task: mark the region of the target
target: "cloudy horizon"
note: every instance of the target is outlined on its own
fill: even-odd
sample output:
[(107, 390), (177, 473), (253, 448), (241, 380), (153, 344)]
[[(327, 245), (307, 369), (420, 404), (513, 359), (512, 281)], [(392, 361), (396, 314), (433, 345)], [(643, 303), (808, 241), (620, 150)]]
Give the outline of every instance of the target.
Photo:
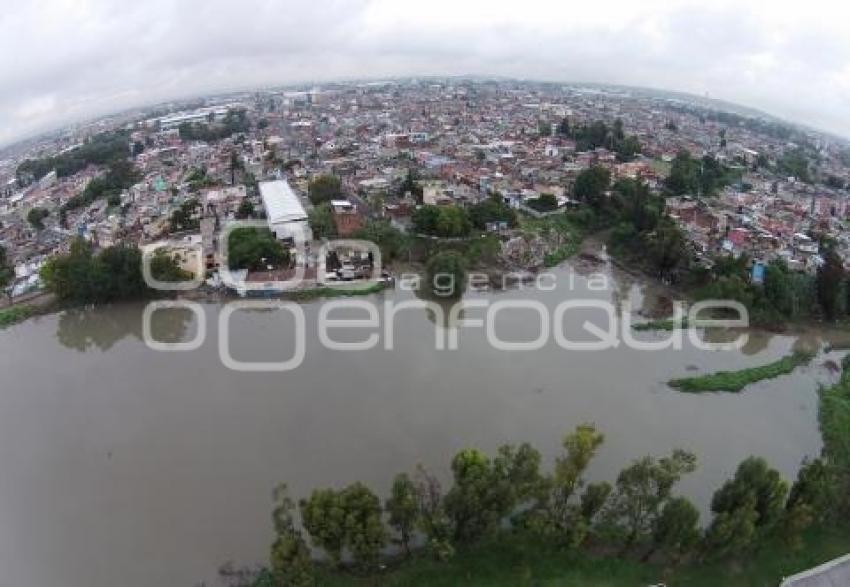
[(432, 0), (426, 4), (386, 0), (335, 0), (310, 3), (250, 0), (240, 2), (155, 0), (133, 5), (111, 0), (38, 0), (5, 8), (0, 20), (0, 80), (0, 145), (4, 146), (76, 122), (165, 101), (207, 94), (310, 82), (428, 76), (495, 76), (560, 82), (613, 84), (683, 92), (724, 100), (842, 136), (850, 137), (850, 43), (842, 31), (850, 21), (850, 7), (820, 0), (801, 4), (788, 2), (746, 5), (725, 0), (710, 2), (648, 0), (640, 3), (619, 1), (589, 6), (539, 0), (472, 2)]

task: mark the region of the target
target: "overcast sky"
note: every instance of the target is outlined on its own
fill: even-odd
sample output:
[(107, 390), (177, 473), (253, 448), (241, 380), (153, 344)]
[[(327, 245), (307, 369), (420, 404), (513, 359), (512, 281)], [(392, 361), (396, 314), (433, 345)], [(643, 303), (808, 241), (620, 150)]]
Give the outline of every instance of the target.
[(718, 0), (691, 2), (644, 0), (607, 1), (471, 0), (225, 0), (2, 0), (0, 7), (0, 145), (74, 121), (171, 98), (194, 96), (205, 92), (340, 78), (459, 74), (499, 75), (562, 81), (615, 83), (685, 91), (740, 103), (850, 137), (850, 3), (839, 0), (749, 2)]

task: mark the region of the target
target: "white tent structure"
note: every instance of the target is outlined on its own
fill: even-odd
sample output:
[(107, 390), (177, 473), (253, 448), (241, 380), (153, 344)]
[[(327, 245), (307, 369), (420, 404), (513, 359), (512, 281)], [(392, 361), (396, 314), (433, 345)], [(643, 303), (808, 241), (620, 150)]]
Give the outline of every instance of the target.
[(270, 230), (281, 240), (293, 238), (300, 233), (309, 239), (308, 230), (308, 217), (299, 197), (285, 180), (259, 182), (259, 188)]

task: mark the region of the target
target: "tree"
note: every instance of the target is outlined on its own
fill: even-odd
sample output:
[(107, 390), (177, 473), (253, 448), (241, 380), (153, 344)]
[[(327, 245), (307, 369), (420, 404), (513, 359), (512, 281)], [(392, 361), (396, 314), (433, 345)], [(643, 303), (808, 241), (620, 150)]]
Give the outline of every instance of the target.
[(288, 495), (286, 485), (281, 485), (274, 490), (275, 508), (273, 512), (273, 520), (276, 537), (271, 549), (271, 567), (276, 585), (290, 587), (303, 587), (314, 585), (313, 566), (309, 550), (300, 530), (296, 529), (293, 518), (294, 502)]
[(229, 168), (231, 180), (231, 186), (235, 185), (235, 176), (237, 171), (241, 171), (244, 169), (244, 165), (236, 149), (231, 149), (229, 156)]
[(174, 232), (190, 230), (197, 230), (200, 225), (200, 220), (199, 216), (201, 205), (199, 200), (193, 197), (182, 203), (177, 209), (173, 211), (170, 220), (170, 229)]
[(677, 154), (672, 163), (670, 171), (665, 181), (665, 185), (668, 191), (673, 195), (696, 194), (699, 189), (699, 164), (695, 161), (687, 150), (682, 150)]
[(150, 260), (149, 264), (151, 275), (155, 280), (166, 282), (171, 282), (188, 281), (193, 279), (193, 274), (181, 268), (171, 255), (169, 255), (163, 247), (156, 250)]
[(654, 231), (644, 234), (642, 239), (646, 256), (660, 278), (670, 278), (675, 269), (688, 261), (687, 239), (675, 221), (667, 216), (662, 216), (659, 220)]
[(10, 260), (8, 259), (6, 249), (0, 244), (0, 291), (5, 290), (12, 282), (15, 275), (14, 268)]
[(378, 245), (381, 251), (382, 260), (386, 263), (395, 259), (407, 249), (409, 245), (408, 239), (397, 229), (393, 227), (389, 221), (385, 220), (379, 220), (377, 221), (368, 221), (366, 225), (356, 231), (353, 235), (354, 238), (367, 240)]
[(823, 520), (830, 511), (835, 497), (834, 492), (836, 481), (834, 472), (824, 460), (820, 459), (808, 460), (803, 461), (796, 480), (790, 490), (786, 506), (787, 511), (798, 505), (805, 505), (810, 506), (815, 520)]
[(363, 569), (368, 570), (376, 568), (378, 563), (380, 552), (386, 543), (386, 532), (382, 520), (382, 510), (379, 498), (367, 487), (359, 482), (348, 486), (341, 493), (341, 502), (344, 513), (344, 543), (350, 552), (355, 563)]
[(581, 515), (587, 524), (591, 524), (598, 513), (602, 511), (613, 489), (609, 483), (605, 482), (588, 484), (581, 496), (580, 505), (580, 509)]
[(308, 214), (308, 219), (311, 230), (315, 239), (330, 238), (336, 236), (337, 232), (332, 210), (330, 204), (326, 202), (314, 207)]
[(346, 512), (341, 493), (331, 489), (315, 489), (308, 499), (299, 501), (299, 506), (304, 527), (310, 535), (313, 545), (324, 550), (328, 555), (334, 564), (340, 565), (346, 534)]
[(418, 233), (431, 235), (437, 233), (437, 224), (440, 217), (440, 211), (439, 207), (431, 205), (423, 205), (414, 210), (411, 219), (414, 232)]
[(450, 540), (452, 532), (451, 521), (446, 512), (441, 487), (439, 481), (423, 467), (419, 465), (414, 476), (419, 514), (419, 528), (425, 535), (427, 539), (427, 550), (438, 560), (445, 561), (453, 556), (454, 550)]
[(399, 536), (398, 542), (402, 547), (406, 555), (410, 556), (410, 541), (419, 519), (419, 505), (417, 499), (416, 486), (407, 474), (403, 473), (396, 476), (393, 482), (391, 493), (385, 504), (385, 508), (389, 515), (389, 523), (397, 532)]
[(424, 191), (423, 187), (418, 182), (418, 173), (413, 168), (409, 168), (405, 177), (397, 191), (397, 195), (399, 198), (403, 198), (409, 195), (420, 205), (422, 202)]
[(141, 253), (138, 248), (122, 245), (107, 248), (95, 255), (90, 244), (82, 239), (77, 239), (71, 244), (69, 253), (52, 257), (42, 268), (41, 277), (47, 288), (61, 300), (83, 304), (108, 302), (140, 297), (148, 292), (141, 270)]
[(521, 504), (533, 499), (538, 499), (544, 487), (544, 480), (540, 472), (541, 456), (539, 452), (528, 443), (524, 443), (517, 447), (510, 445), (504, 445), (499, 448), (496, 456), (493, 461), (494, 474), (498, 482), (506, 484), (510, 492), (511, 509), (516, 504)]
[(750, 547), (756, 534), (756, 525), (758, 514), (755, 508), (756, 498), (752, 495), (748, 495), (732, 509), (718, 513), (714, 518), (706, 534), (706, 547), (711, 554), (719, 557), (726, 556), (732, 553), (743, 553)]
[(600, 209), (604, 201), (603, 197), (610, 184), (610, 173), (606, 168), (599, 166), (592, 166), (578, 174), (574, 186), (574, 195), (578, 200), (586, 203), (595, 209)]
[(840, 295), (845, 276), (843, 261), (831, 243), (825, 243), (822, 253), (824, 261), (817, 271), (816, 282), (818, 301), (827, 319), (834, 320), (843, 309)]
[(456, 206), (446, 206), (424, 205), (416, 209), (411, 218), (414, 230), (416, 233), (438, 236), (446, 238), (454, 238), (467, 236), (472, 228), (472, 224), (466, 211)]
[(683, 497), (675, 497), (668, 500), (664, 505), (659, 515), (654, 522), (652, 530), (652, 549), (645, 555), (644, 560), (648, 560), (655, 551), (661, 550), (673, 556), (675, 560), (694, 546), (699, 542), (700, 534), (698, 525), (699, 521), (699, 512), (689, 500)]
[(657, 460), (649, 456), (637, 460), (619, 473), (610, 511), (611, 520), (621, 524), (626, 536), (625, 545), (627, 549), (652, 531), (660, 511), (670, 497), (673, 488), (683, 475), (694, 471), (696, 467), (696, 457), (691, 453), (677, 448), (671, 455)]
[(787, 483), (783, 481), (778, 471), (769, 467), (764, 458), (750, 457), (740, 463), (733, 478), (716, 491), (712, 499), (711, 508), (715, 514), (726, 514), (732, 516), (744, 513), (751, 503), (756, 515), (753, 521), (756, 533), (750, 539), (758, 539), (769, 533), (781, 518), (783, 513), (788, 489)]
[(30, 209), (27, 215), (27, 220), (36, 230), (40, 230), (44, 229), (44, 225), (43, 220), (49, 216), (49, 212), (43, 208), (33, 207), (35, 208)]
[(457, 206), (445, 206), (439, 208), (439, 214), (436, 225), (436, 235), (449, 238), (456, 237), (462, 237), (469, 234), (471, 227), (470, 222), (465, 211)]
[(574, 493), (576, 488), (581, 486), (581, 478), (590, 462), (604, 441), (604, 435), (598, 432), (593, 424), (584, 423), (576, 427), (574, 432), (565, 436), (562, 445), (567, 454), (556, 459), (554, 477), (555, 487), (562, 501), (568, 500)]
[(497, 196), (492, 196), (469, 208), (469, 220), (476, 229), (485, 230), (487, 223), (494, 222), (506, 222), (509, 227), (515, 227), (518, 222), (516, 212), (509, 206), (503, 202), (501, 198)]
[(247, 269), (252, 270), (266, 270), (268, 266), (281, 267), (288, 265), (289, 259), (289, 253), (268, 229), (238, 228), (230, 232), (228, 244), (228, 265), (231, 270)]
[(237, 219), (249, 219), (254, 217), (255, 211), (255, 207), (253, 203), (245, 197), (240, 203), (235, 215)]
[(342, 194), (341, 182), (339, 178), (333, 175), (324, 174), (326, 175), (319, 175), (309, 182), (308, 187), (308, 196), (311, 202), (316, 205), (336, 199), (340, 198)]
[(787, 509), (784, 513), (778, 527), (780, 537), (784, 543), (794, 549), (799, 549), (802, 545), (802, 534), (814, 521), (814, 511), (811, 505), (800, 502)]
[(429, 286), (432, 292), (440, 297), (451, 298), (457, 298), (461, 296), (466, 287), (467, 267), (466, 261), (461, 254), (453, 251), (445, 251), (436, 254), (428, 260), (426, 267)]
[(611, 489), (603, 484), (595, 486), (582, 496), (580, 503), (574, 503), (572, 499), (576, 491), (583, 483), (582, 476), (599, 447), (604, 441), (604, 435), (598, 432), (593, 424), (584, 424), (577, 426), (574, 432), (565, 436), (562, 444), (566, 454), (556, 459), (554, 472), (551, 484), (550, 502), (544, 506), (548, 509), (545, 521), (536, 520), (536, 524), (541, 525), (544, 532), (553, 533), (555, 538), (571, 547), (578, 547), (585, 539), (593, 518), (607, 499)]
[(543, 193), (537, 199), (528, 200), (528, 205), (537, 210), (543, 212), (555, 210), (558, 208), (558, 202), (556, 197), (550, 193)]
[(510, 489), (496, 478), (491, 460), (483, 452), (473, 449), (465, 449), (453, 458), (451, 466), (454, 478), (454, 485), (445, 497), (445, 509), (453, 523), (455, 539), (462, 542), (474, 541), (496, 528), (502, 517), (507, 514), (511, 504)]

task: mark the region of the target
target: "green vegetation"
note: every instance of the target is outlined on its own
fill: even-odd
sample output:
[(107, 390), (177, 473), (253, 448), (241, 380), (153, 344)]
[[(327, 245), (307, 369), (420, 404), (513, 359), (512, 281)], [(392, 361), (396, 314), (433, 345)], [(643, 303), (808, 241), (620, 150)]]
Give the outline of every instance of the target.
[(696, 392), (719, 391), (738, 392), (748, 385), (763, 380), (775, 378), (791, 372), (799, 366), (808, 364), (814, 356), (808, 353), (796, 352), (777, 361), (765, 365), (733, 371), (723, 371), (707, 375), (671, 380), (668, 385), (686, 392)]
[[(638, 585), (662, 582), (702, 586), (727, 585), (758, 586), (775, 584), (781, 577), (818, 564), (850, 548), (850, 530), (832, 515), (835, 500), (828, 498), (834, 486), (824, 461), (805, 462), (793, 487), (762, 459), (750, 457), (741, 462), (734, 475), (715, 492), (710, 506), (714, 516), (705, 531), (698, 527), (699, 512), (689, 500), (674, 493), (679, 480), (696, 469), (696, 455), (679, 449), (661, 458), (648, 456), (636, 459), (619, 473), (615, 483), (585, 483), (584, 474), (605, 439), (592, 424), (582, 424), (564, 438), (562, 451), (549, 474), (541, 470), (542, 455), (529, 444), (501, 446), (492, 457), (477, 449), (460, 450), (451, 461), (452, 484), (445, 493), (435, 476), (419, 465), (413, 475), (397, 474), (387, 500), (383, 504), (371, 490), (358, 482), (341, 489), (319, 488), (298, 503), (304, 528), (297, 528), (291, 513), (295, 506), (283, 487), (275, 492), (275, 538), (271, 551), (271, 566), (260, 574), (253, 587), (289, 585), (594, 585)], [(328, 563), (315, 563), (307, 557), (305, 533), (313, 545), (326, 553)], [(402, 548), (398, 555), (385, 559), (389, 571), (382, 566), (382, 548), (392, 539)], [(414, 535), (423, 547), (412, 549)]]
[(610, 173), (606, 168), (599, 166), (592, 166), (578, 174), (574, 186), (574, 195), (576, 199), (588, 205), (595, 210), (602, 208), (604, 204), (603, 199), (606, 191), (610, 185), (611, 177)]
[(249, 219), (255, 217), (255, 207), (253, 203), (246, 198), (242, 200), (235, 214), (237, 219)]
[(564, 120), (558, 128), (559, 133), (576, 141), (576, 151), (588, 151), (603, 147), (616, 153), (618, 160), (623, 161), (630, 161), (641, 152), (641, 144), (635, 135), (626, 135), (624, 132), (622, 119), (617, 118), (611, 128), (603, 121), (598, 121), (585, 125), (580, 125), (572, 127)]
[(331, 175), (319, 175), (310, 181), (308, 185), (308, 196), (311, 202), (316, 206), (342, 197), (342, 190), (341, 181), (337, 176)]
[(70, 176), (82, 170), (89, 165), (110, 165), (115, 162), (126, 158), (129, 154), (129, 133), (125, 131), (96, 134), (80, 146), (59, 155), (33, 160), (29, 159), (20, 164), (16, 173), (19, 182), (24, 185), (39, 179), (55, 169), (59, 178)]
[(463, 255), (454, 251), (441, 251), (432, 256), (428, 261), (426, 267), (428, 283), (428, 288), (440, 297), (453, 298), (459, 298), (465, 290), (468, 264)]
[(539, 236), (554, 244), (554, 249), (544, 255), (544, 267), (554, 267), (577, 253), (580, 247), (584, 232), (572, 217), (565, 214), (554, 214), (541, 219), (524, 218), (521, 226), (523, 231), (530, 236)]
[(107, 302), (140, 297), (147, 293), (147, 287), (143, 279), (141, 269), (141, 252), (136, 247), (122, 246), (109, 247), (95, 254), (90, 244), (81, 239), (77, 239), (71, 245), (69, 253), (51, 258), (41, 269), (41, 277), (48, 290), (55, 294), (59, 300), (82, 304)]
[(383, 283), (368, 282), (364, 283), (358, 282), (342, 284), (333, 287), (319, 287), (307, 289), (289, 291), (283, 294), (286, 298), (298, 301), (308, 301), (320, 298), (350, 297), (368, 295), (374, 294), (383, 291), (385, 287)]
[(156, 250), (150, 260), (150, 268), (151, 276), (158, 281), (167, 282), (176, 282), (193, 280), (195, 276), (191, 273), (182, 269), (171, 255), (170, 256), (164, 247)]
[[(850, 530), (817, 527), (806, 531), (798, 548), (788, 546), (779, 540), (773, 540), (744, 559), (733, 563), (723, 560), (673, 566), (576, 551), (568, 551), (548, 541), (521, 533), (499, 535), (473, 545), (459, 547), (454, 558), (445, 562), (436, 561), (422, 553), (414, 554), (411, 559), (393, 567), (380, 575), (379, 584), (386, 587), (453, 587), (460, 585), (471, 587), (514, 587), (518, 585), (548, 585), (566, 587), (630, 587), (663, 583), (673, 586), (704, 587), (761, 587), (778, 585), (781, 579), (847, 553), (850, 549)], [(376, 578), (320, 569), (315, 582), (325, 587), (364, 587), (375, 584)], [(256, 582), (255, 587), (271, 586), (276, 584)]]
[(231, 270), (247, 269), (252, 270), (266, 270), (269, 265), (278, 268), (288, 265), (289, 261), (289, 253), (268, 229), (238, 228), (230, 232), (228, 246), (228, 265)]
[(140, 174), (130, 162), (125, 159), (118, 159), (110, 162), (106, 173), (102, 176), (96, 177), (91, 180), (81, 194), (76, 195), (67, 201), (61, 209), (62, 213), (76, 208), (88, 206), (100, 198), (107, 198), (113, 195), (118, 195), (136, 183), (140, 178)]
[(672, 319), (665, 319), (653, 320), (641, 323), (632, 324), (632, 329), (636, 331), (670, 331), (678, 329), (684, 329), (688, 328), (688, 323), (687, 318), (683, 318), (677, 322)]
[(552, 194), (541, 194), (538, 198), (527, 200), (526, 203), (529, 207), (539, 212), (550, 212), (558, 209), (558, 203), (556, 197)]
[(24, 305), (17, 305), (6, 308), (0, 309), (0, 329), (8, 327), (21, 322), (34, 315), (35, 311), (32, 306)]
[(485, 230), (487, 223), (496, 222), (506, 222), (510, 228), (518, 225), (518, 218), (516, 212), (502, 200), (499, 196), (495, 195), (479, 203), (472, 206), (468, 209), (468, 217), (473, 227), (479, 230)]
[[(41, 278), (47, 289), (61, 301), (76, 304), (104, 303), (143, 297), (152, 293), (146, 284), (142, 275), (142, 254), (138, 248), (124, 245), (108, 247), (95, 254), (90, 243), (78, 238), (71, 245), (69, 253), (52, 257), (41, 269)], [(151, 271), (169, 281), (181, 281), (186, 275), (168, 255), (153, 258), (156, 265)]]
[(736, 258), (721, 255), (713, 258), (712, 268), (703, 272), (693, 271), (688, 276), (694, 297), (698, 299), (731, 299), (739, 302), (748, 308), (751, 324), (773, 327), (782, 326), (790, 320), (821, 318), (831, 321), (843, 319), (848, 315), (848, 279), (841, 260), (830, 242), (824, 241), (821, 245), (821, 255), (825, 261), (814, 276), (802, 272), (790, 270), (782, 260), (774, 260), (765, 267), (764, 281), (761, 286), (750, 281), (751, 261), (747, 254)]
[(718, 162), (713, 156), (706, 155), (699, 159), (694, 159), (688, 151), (684, 150), (678, 153), (671, 166), (670, 172), (665, 182), (665, 187), (671, 195), (690, 195), (708, 197), (716, 195), (718, 190), (740, 179), (740, 174)]
[(194, 231), (199, 229), (201, 206), (200, 201), (196, 198), (190, 198), (184, 202), (176, 209), (172, 213), (170, 220), (170, 229), (172, 232), (185, 231)]
[(404, 179), (400, 184), (396, 192), (397, 197), (402, 198), (408, 195), (408, 194), (413, 197), (417, 204), (421, 204), (423, 199), (424, 191), (423, 187), (418, 182), (418, 173), (412, 166), (408, 171)]
[(467, 237), (475, 231), (484, 231), (488, 223), (495, 222), (506, 222), (509, 227), (515, 227), (518, 223), (516, 212), (507, 205), (497, 196), (493, 196), (468, 208), (451, 205), (446, 206), (426, 205), (421, 206), (415, 210), (411, 217), (414, 233), (445, 238), (462, 238)]
[(199, 167), (192, 167), (189, 171), (184, 179), (188, 186), (190, 192), (197, 192), (205, 188), (214, 187), (220, 185), (220, 182), (209, 176), (205, 166)]
[(842, 361), (842, 373), (839, 381), (834, 385), (820, 390), (820, 405), (819, 416), (821, 430), (825, 447), (824, 451), (828, 457), (831, 464), (843, 472), (844, 476), (850, 475), (850, 355), (846, 355)]
[(27, 220), (31, 226), (37, 230), (41, 230), (44, 229), (44, 219), (49, 216), (49, 211), (43, 208), (33, 207), (35, 208), (30, 209), (27, 215)]
[(801, 147), (783, 152), (775, 164), (777, 173), (795, 177), (801, 181), (808, 183), (812, 181), (811, 161), (809, 157)]
[(336, 226), (330, 204), (327, 202), (322, 202), (314, 207), (308, 214), (309, 223), (314, 238), (318, 239), (335, 237), (337, 233)]
[(385, 220), (380, 220), (376, 221), (368, 221), (366, 225), (356, 231), (352, 236), (357, 239), (368, 240), (378, 245), (381, 251), (382, 261), (385, 264), (393, 261), (410, 248), (410, 241), (407, 236), (392, 226), (390, 222)]
[(449, 238), (468, 237), (473, 227), (467, 212), (462, 208), (453, 205), (447, 206), (423, 205), (415, 210), (411, 217), (414, 233)]
[(178, 131), (181, 139), (185, 141), (194, 141), (215, 142), (239, 133), (246, 133), (250, 128), (250, 123), (244, 110), (236, 110), (230, 109), (227, 113), (221, 123), (214, 123), (211, 116), (210, 124), (184, 122), (179, 126)]
[(0, 245), (0, 293), (4, 290), (13, 282), (15, 275), (14, 267), (10, 259), (9, 260), (4, 246)]

